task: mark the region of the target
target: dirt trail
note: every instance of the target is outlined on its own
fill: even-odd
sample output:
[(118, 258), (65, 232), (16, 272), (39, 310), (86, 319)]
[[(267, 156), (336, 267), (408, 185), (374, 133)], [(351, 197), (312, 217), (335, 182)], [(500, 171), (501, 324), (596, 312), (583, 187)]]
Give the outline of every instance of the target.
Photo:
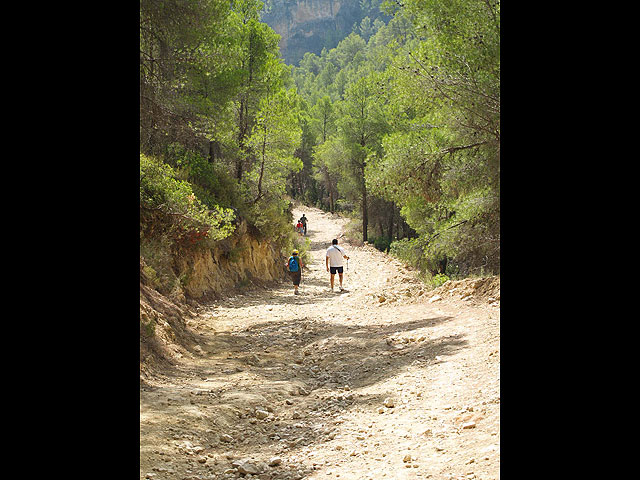
[(356, 247), (340, 240), (350, 258), (344, 282), (347, 293), (330, 292), (324, 257), (332, 238), (339, 237), (345, 221), (316, 209), (294, 210), (295, 220), (305, 213), (308, 218), (312, 260), (303, 274), (301, 295), (294, 296), (290, 282), (269, 290), (255, 289), (212, 304), (187, 324), (201, 340), (194, 353), (185, 352), (171, 372), (140, 389), (140, 479), (225, 479), (248, 478), (267, 480), (319, 479), (498, 479), (500, 462), (499, 398), (499, 294), (482, 292), (482, 282), (453, 282), (428, 293), (411, 270), (370, 246)]

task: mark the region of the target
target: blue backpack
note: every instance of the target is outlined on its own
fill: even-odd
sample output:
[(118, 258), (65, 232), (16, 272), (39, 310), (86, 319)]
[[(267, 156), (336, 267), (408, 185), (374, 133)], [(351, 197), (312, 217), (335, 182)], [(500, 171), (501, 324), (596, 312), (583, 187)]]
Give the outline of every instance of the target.
[(297, 272), (299, 269), (298, 261), (296, 257), (292, 256), (289, 259), (288, 263), (289, 271), (292, 272)]

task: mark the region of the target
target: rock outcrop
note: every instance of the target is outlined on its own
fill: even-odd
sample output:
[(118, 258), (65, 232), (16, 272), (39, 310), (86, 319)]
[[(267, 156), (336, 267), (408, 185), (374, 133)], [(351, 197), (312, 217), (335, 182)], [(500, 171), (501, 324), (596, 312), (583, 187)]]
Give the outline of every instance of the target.
[(281, 54), (287, 64), (297, 64), (306, 51), (319, 54), (324, 46), (329, 49), (336, 46), (339, 41), (350, 33), (354, 23), (360, 21), (363, 16), (363, 12), (358, 2), (350, 2), (338, 0), (273, 0), (267, 3), (268, 10), (263, 14), (262, 20), (281, 36), (280, 45)]
[(199, 300), (207, 297), (223, 295), (227, 291), (239, 285), (258, 284), (265, 284), (284, 277), (283, 260), (280, 255), (270, 243), (258, 240), (246, 232), (246, 228), (240, 226), (239, 232), (223, 242), (216, 249), (204, 249), (196, 251), (189, 255), (179, 258), (176, 262), (179, 271), (184, 278), (183, 287), (185, 295), (189, 298)]

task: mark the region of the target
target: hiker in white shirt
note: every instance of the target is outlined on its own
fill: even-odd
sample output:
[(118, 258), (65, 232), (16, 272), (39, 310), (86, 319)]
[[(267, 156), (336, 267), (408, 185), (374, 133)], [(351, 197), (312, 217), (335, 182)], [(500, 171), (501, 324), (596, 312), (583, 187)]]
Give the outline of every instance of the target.
[(330, 272), (330, 281), (331, 291), (333, 291), (334, 285), (334, 279), (336, 272), (339, 274), (340, 292), (344, 291), (342, 286), (343, 280), (343, 258), (350, 259), (342, 248), (337, 246), (338, 242), (338, 239), (332, 239), (332, 246), (327, 249), (326, 256), (326, 264), (327, 272)]

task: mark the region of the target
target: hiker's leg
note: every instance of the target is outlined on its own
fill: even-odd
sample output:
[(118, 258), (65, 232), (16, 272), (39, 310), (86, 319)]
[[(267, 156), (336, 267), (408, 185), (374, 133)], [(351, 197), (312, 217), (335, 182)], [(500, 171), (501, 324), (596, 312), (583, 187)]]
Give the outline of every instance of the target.
[(330, 274), (330, 284), (332, 290), (334, 287), (334, 280), (335, 274)]
[(343, 279), (343, 274), (341, 271), (339, 274), (339, 279), (340, 287), (342, 287)]
[(293, 280), (295, 291), (294, 289), (294, 294), (298, 294), (298, 290), (301, 280), (301, 272), (300, 270), (294, 274), (294, 282)]

